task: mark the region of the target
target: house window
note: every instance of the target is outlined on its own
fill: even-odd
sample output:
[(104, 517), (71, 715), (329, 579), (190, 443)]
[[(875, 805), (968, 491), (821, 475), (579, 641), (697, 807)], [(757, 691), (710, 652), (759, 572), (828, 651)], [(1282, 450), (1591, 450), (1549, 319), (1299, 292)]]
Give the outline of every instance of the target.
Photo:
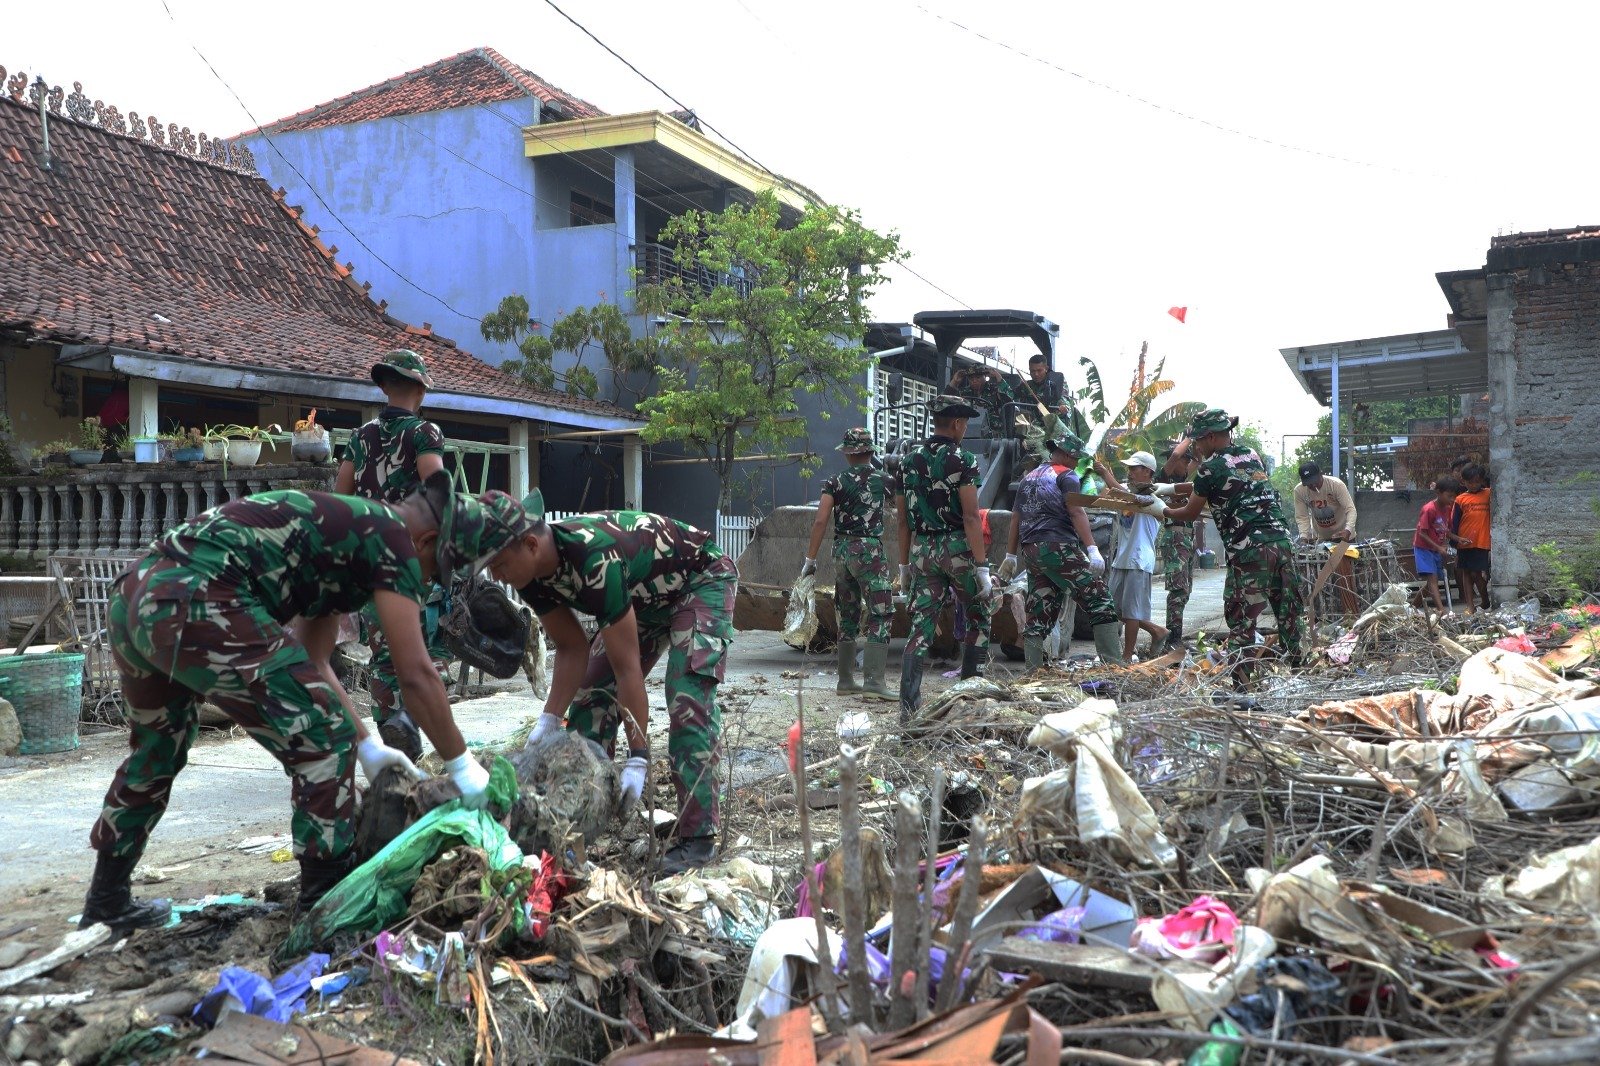
[(574, 227), (588, 225), (606, 225), (615, 223), (614, 204), (575, 190), (570, 193), (570, 208), (569, 215), (570, 225)]

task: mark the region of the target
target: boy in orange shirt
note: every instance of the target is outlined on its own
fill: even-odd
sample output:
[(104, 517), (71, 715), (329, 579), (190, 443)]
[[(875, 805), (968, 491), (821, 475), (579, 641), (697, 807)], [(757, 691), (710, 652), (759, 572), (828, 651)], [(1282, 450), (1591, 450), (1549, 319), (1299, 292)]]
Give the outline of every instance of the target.
[(1463, 469), (1461, 476), (1466, 490), (1456, 497), (1457, 529), (1459, 549), (1458, 564), (1462, 579), (1464, 608), (1469, 614), (1474, 608), (1475, 597), (1486, 610), (1490, 606), (1489, 583), (1491, 537), (1490, 530), (1490, 492), (1485, 471), (1477, 464), (1470, 464)]

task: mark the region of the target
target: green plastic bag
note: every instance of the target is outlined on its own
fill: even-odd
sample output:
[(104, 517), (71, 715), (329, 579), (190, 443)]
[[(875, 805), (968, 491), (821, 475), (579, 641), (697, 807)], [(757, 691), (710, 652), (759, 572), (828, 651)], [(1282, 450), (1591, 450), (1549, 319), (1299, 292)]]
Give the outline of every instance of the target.
[[(425, 866), (440, 854), (461, 844), (484, 850), (492, 876), (518, 868), (524, 855), (491, 811), (509, 812), (518, 794), (515, 769), (504, 757), (495, 757), (488, 787), (489, 809), (472, 811), (456, 800), (429, 812), (329, 891), (293, 930), (278, 955), (285, 958), (298, 957), (337, 933), (375, 934), (407, 913), (409, 894)], [(521, 907), (517, 907), (514, 928), (520, 931), (523, 923)]]

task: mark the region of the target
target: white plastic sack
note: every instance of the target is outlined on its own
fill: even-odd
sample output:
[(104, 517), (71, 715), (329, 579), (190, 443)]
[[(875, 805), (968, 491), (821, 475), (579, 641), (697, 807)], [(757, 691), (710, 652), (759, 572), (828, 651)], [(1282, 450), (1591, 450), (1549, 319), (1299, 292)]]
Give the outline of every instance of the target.
[(1117, 704), (1109, 699), (1090, 699), (1069, 710), (1044, 716), (1031, 732), (1027, 742), (1073, 762), (1071, 766), (1024, 782), (1017, 819), (1040, 836), (1056, 835), (1063, 829), (1074, 829), (1080, 840), (1103, 842), (1117, 858), (1144, 866), (1164, 868), (1176, 863), (1176, 851), (1161, 829), (1152, 807), (1113, 754), (1120, 732)]
[(799, 577), (790, 591), (783, 633), (784, 642), (794, 648), (804, 650), (809, 646), (817, 631), (818, 621), (815, 604), (816, 575)]

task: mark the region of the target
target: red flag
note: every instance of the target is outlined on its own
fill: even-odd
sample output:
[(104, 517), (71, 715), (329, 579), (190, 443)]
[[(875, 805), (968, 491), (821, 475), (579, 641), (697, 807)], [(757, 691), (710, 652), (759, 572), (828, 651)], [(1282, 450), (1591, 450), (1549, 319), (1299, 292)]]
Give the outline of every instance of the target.
[(1181, 323), (1186, 323), (1187, 306), (1175, 306), (1168, 309), (1167, 313)]

